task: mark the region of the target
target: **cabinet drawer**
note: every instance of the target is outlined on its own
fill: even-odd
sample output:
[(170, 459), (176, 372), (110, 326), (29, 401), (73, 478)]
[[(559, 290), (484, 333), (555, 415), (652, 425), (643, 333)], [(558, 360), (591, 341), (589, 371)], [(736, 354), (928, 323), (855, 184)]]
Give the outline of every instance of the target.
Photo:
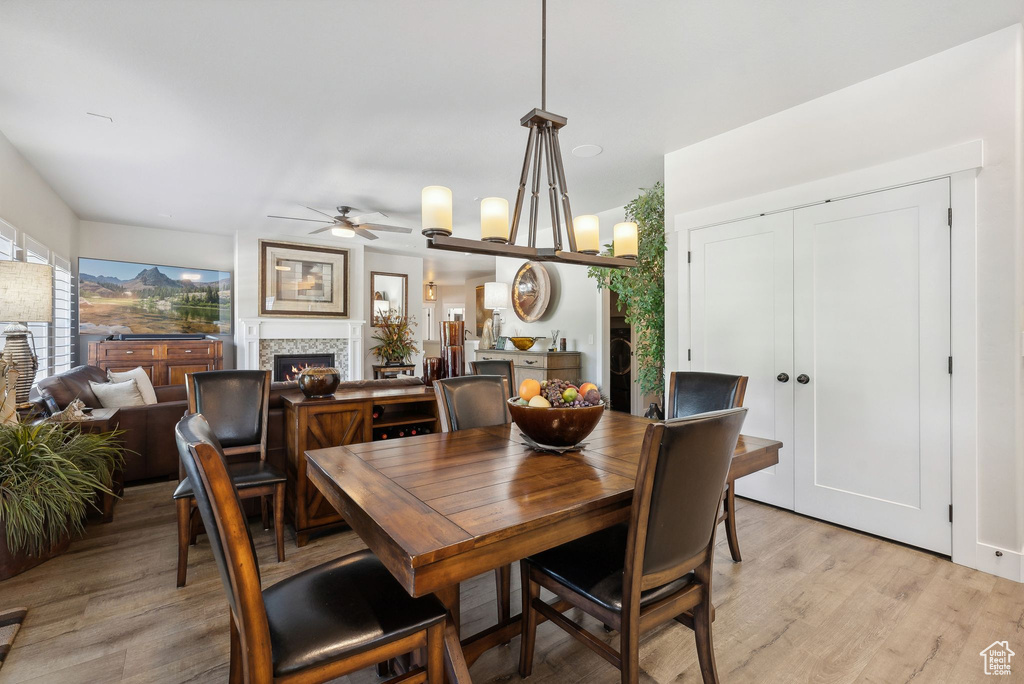
[(576, 354), (568, 355), (557, 354), (545, 356), (546, 364), (547, 369), (571, 369), (578, 370), (581, 364), (581, 360), (580, 356)]
[(167, 359), (173, 359), (211, 358), (217, 355), (215, 353), (214, 345), (201, 342), (193, 345), (183, 346), (174, 346), (168, 345), (167, 350)]
[(141, 363), (146, 360), (151, 360), (159, 358), (160, 347), (156, 345), (151, 346), (145, 345), (134, 346), (130, 348), (101, 345), (99, 352), (101, 360), (111, 360), (125, 361), (139, 359)]

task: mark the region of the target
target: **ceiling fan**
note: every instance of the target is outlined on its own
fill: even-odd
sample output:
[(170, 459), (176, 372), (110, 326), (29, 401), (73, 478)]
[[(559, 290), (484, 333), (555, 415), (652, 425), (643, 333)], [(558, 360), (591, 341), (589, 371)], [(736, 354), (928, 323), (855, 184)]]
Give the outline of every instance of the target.
[(364, 219), (369, 216), (388, 216), (380, 212), (366, 212), (349, 216), (350, 212), (361, 211), (346, 205), (336, 207), (338, 215), (334, 216), (308, 206), (304, 207), (331, 220), (315, 219), (285, 216), (267, 215), (271, 218), (314, 222), (328, 224), (309, 233), (311, 235), (329, 231), (337, 237), (350, 237), (357, 235), (368, 240), (375, 240), (379, 237), (370, 231), (401, 233), (411, 233), (413, 229), (369, 222)]

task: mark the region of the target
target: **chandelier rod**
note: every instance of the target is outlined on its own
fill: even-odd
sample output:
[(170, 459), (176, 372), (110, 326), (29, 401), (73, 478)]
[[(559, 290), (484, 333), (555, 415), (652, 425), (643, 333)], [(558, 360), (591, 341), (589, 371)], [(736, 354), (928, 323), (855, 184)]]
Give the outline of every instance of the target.
[(542, 88), (541, 109), (546, 111), (546, 4), (547, 0), (542, 0), (542, 75), (541, 82)]

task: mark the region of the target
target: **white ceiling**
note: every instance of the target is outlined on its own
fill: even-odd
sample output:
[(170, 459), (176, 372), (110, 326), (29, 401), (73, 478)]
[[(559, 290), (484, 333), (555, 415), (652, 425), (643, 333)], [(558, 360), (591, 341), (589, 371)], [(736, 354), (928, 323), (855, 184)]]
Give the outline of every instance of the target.
[[(341, 203), (386, 211), (394, 223), (418, 229), (412, 236), (385, 235), (373, 245), (405, 253), (423, 253), (424, 240), (418, 234), (420, 189), (427, 184), (445, 184), (454, 190), (456, 234), (478, 235), (478, 196), (514, 196), (526, 140), (519, 117), (539, 104), (539, 0), (495, 1), (467, 0), (220, 0), (213, 2), (158, 0), (0, 0), (0, 127), (82, 219), (230, 234), (237, 230), (300, 235), (305, 226), (266, 219), (265, 214), (305, 215), (301, 203), (327, 210)], [(561, 137), (574, 213), (595, 212), (621, 205), (662, 176), (663, 154), (1020, 21), (1024, 0), (646, 0), (549, 0), (548, 108), (570, 119)], [(433, 252), (426, 276), (443, 283), (455, 274), (493, 268), (492, 260)], [(568, 151), (584, 142), (604, 146), (602, 156), (576, 160)], [(109, 115), (114, 123), (85, 113)]]

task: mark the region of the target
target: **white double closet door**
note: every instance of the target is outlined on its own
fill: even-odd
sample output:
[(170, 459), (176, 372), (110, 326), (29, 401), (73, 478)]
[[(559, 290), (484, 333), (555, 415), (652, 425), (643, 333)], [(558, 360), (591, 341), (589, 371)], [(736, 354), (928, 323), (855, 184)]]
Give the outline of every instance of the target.
[(949, 180), (941, 179), (691, 231), (690, 304), (692, 369), (748, 375), (746, 434), (775, 438), (785, 443), (777, 466), (737, 481), (737, 494), (948, 555), (951, 551), (950, 496), (950, 297)]

